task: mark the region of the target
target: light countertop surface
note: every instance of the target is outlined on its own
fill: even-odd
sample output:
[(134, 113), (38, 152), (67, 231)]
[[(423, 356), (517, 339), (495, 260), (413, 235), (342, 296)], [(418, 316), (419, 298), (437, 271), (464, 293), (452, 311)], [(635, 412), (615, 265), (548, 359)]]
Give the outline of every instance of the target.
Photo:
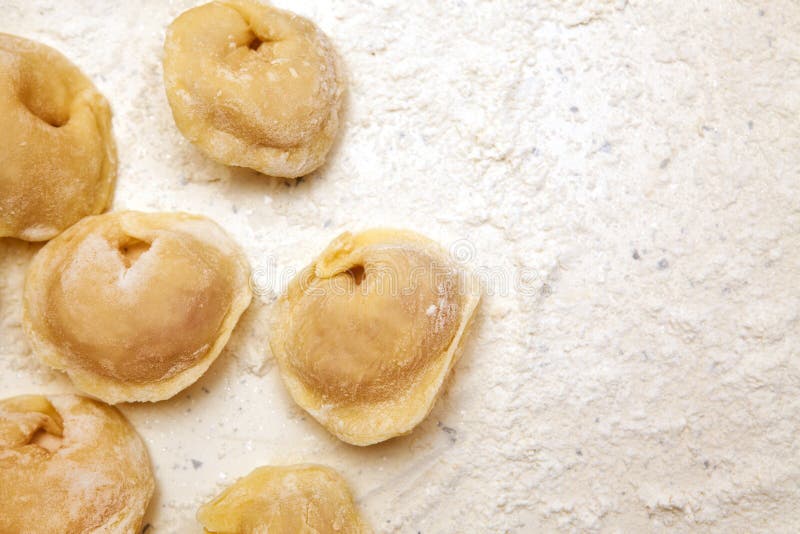
[[(343, 60), (350, 84), (343, 130), (325, 168), (295, 183), (211, 163), (178, 133), (165, 98), (161, 62), (165, 28), (177, 14), (197, 3), (185, 1), (0, 0), (0, 31), (39, 40), (63, 52), (91, 78), (112, 104), (120, 164), (114, 209), (183, 210), (209, 215), (246, 249), (257, 295), (216, 364), (197, 383), (167, 402), (120, 406), (147, 443), (159, 485), (147, 519), (148, 534), (201, 532), (194, 518), (197, 507), (235, 479), (266, 463), (316, 462), (332, 466), (346, 477), (366, 518), (379, 533), (528, 532), (798, 532), (800, 526), (800, 4), (794, 1), (472, 1), (356, 0), (274, 2), (313, 19), (331, 38)], [(290, 278), (341, 232), (376, 226), (410, 228), (438, 240), (484, 281), (484, 299), (470, 341), (443, 398), (413, 434), (366, 449), (337, 441), (294, 404), (284, 388), (267, 344), (272, 303)], [(34, 360), (21, 329), (21, 294), (25, 268), (40, 245), (0, 239), (0, 392), (5, 396), (25, 393), (73, 391), (67, 379)]]

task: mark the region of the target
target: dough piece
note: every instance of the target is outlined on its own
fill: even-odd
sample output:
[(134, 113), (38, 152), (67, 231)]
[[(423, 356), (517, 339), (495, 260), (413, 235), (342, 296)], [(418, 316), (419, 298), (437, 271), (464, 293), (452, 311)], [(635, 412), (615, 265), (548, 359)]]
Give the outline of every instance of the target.
[(0, 400), (0, 532), (34, 534), (107, 534), (112, 533), (131, 534), (140, 532), (142, 519), (154, 491), (155, 484), (147, 452), (142, 441), (128, 421), (114, 408), (84, 397), (72, 395), (23, 396)]
[(197, 516), (206, 533), (243, 534), (267, 533), (272, 534), (315, 534), (320, 533), (363, 534), (372, 532), (358, 513), (347, 485), (343, 478), (334, 470), (324, 466), (306, 464), (290, 466), (267, 466), (258, 468), (226, 489), (217, 497), (199, 509)]
[(61, 54), (45, 45), (0, 32), (0, 238), (9, 236), (31, 241), (49, 240), (85, 216), (103, 212), (110, 203), (116, 176), (116, 151), (111, 132), (111, 112), (107, 101), (84, 75)]
[(164, 72), (167, 95), (178, 129), (192, 142), (213, 159), (224, 164), (251, 168), (270, 176), (294, 178), (308, 174), (323, 164), (337, 133), (345, 83), (337, 57), (327, 37), (311, 22), (297, 15), (248, 0), (224, 0), (203, 5), (184, 12), (169, 27), (165, 43)]
[(279, 364), (284, 381), (295, 401), (339, 439), (355, 445), (368, 445), (410, 432), (430, 411), (450, 370), (459, 356), (461, 343), (475, 311), (480, 295), (475, 279), (460, 270), (440, 247), (425, 237), (410, 232), (393, 230), (371, 230), (354, 236), (346, 232), (331, 243), (321, 256), (295, 278), (279, 301), (271, 342), (272, 350)]
[(84, 219), (46, 245), (37, 253), (28, 271), (24, 293), (24, 326), (35, 353), (47, 364), (67, 372), (76, 387), (107, 402), (154, 401), (169, 398), (197, 380), (218, 356), (251, 298), (248, 263), (241, 250), (216, 223), (206, 218), (182, 213), (116, 212)]

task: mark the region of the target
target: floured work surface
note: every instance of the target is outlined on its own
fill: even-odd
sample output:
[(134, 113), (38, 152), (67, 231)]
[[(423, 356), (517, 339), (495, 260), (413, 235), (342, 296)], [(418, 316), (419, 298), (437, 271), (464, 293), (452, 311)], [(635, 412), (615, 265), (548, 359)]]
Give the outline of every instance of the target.
[[(161, 58), (166, 26), (194, 2), (5, 1), (0, 29), (53, 46), (81, 68), (111, 103), (119, 164), (114, 210), (191, 211), (212, 217), (243, 246), (253, 268), (255, 298), (220, 357), (196, 384), (167, 402), (120, 407), (148, 444), (159, 487), (148, 515), (149, 533), (194, 532), (196, 507), (259, 465), (315, 462), (331, 466), (346, 478), (367, 521), (379, 532), (530, 531), (798, 530), (800, 464), (796, 430), (800, 424), (800, 284), (800, 179), (799, 5), (789, 0), (763, 3), (724, 1), (701, 7), (696, 2), (494, 2), (276, 2), (311, 19), (332, 39), (349, 79), (341, 134), (324, 168), (295, 184), (213, 164), (180, 135), (171, 116), (162, 81)], [(291, 401), (269, 351), (266, 325), (277, 293), (338, 234), (375, 226), (407, 228), (434, 238), (487, 282), (481, 308), (447, 391), (413, 434), (365, 449), (348, 446), (333, 437)], [(20, 326), (23, 271), (38, 246), (0, 239), (0, 391), (7, 395), (72, 391), (66, 377), (43, 367), (31, 355)]]

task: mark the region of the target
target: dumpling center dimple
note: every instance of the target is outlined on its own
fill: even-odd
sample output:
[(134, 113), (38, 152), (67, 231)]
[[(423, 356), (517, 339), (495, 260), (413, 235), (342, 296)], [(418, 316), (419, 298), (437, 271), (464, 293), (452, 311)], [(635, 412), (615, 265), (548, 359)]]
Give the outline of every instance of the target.
[(356, 286), (360, 286), (365, 276), (365, 267), (362, 265), (355, 265), (350, 267), (346, 272), (354, 282)]
[(252, 50), (257, 51), (264, 42), (257, 35), (253, 37), (253, 38), (248, 44), (247, 46)]
[(130, 238), (118, 244), (118, 250), (121, 258), (126, 268), (130, 268), (143, 254), (150, 250), (151, 243), (134, 238)]
[[(66, 124), (69, 120), (69, 103), (62, 100), (62, 98), (50, 98), (44, 93), (43, 89), (37, 86), (36, 82), (32, 81), (29, 83), (25, 83), (18, 95), (20, 101), (30, 113), (42, 121), (55, 128), (58, 128)], [(55, 82), (50, 82), (51, 86)], [(58, 96), (63, 97), (60, 93)]]
[[(25, 424), (21, 426), (24, 430), (21, 440), (17, 441), (16, 445), (36, 445), (52, 453), (59, 449), (63, 443), (63, 422), (60, 415), (55, 408), (45, 397), (37, 396), (22, 396), (9, 400), (5, 400), (6, 404), (12, 408), (12, 412), (25, 415), (20, 417), (20, 422), (32, 420), (36, 422), (32, 425)], [(4, 437), (0, 436), (0, 444)]]
[(49, 432), (44, 428), (40, 428), (30, 437), (29, 444), (37, 445), (51, 453), (57, 451), (63, 445), (63, 437), (54, 434)]

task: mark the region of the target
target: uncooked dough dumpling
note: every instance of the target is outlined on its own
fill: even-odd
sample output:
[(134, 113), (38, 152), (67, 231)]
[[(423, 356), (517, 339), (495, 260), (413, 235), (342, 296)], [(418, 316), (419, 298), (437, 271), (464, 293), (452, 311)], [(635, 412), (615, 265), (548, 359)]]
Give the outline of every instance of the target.
[(217, 224), (207, 218), (181, 213), (116, 212), (84, 219), (44, 246), (35, 256), (27, 275), (24, 293), (24, 325), (35, 354), (51, 366), (66, 371), (77, 388), (110, 403), (130, 401), (154, 401), (169, 398), (198, 379), (218, 356), (251, 298), (248, 263), (241, 250)]
[(267, 175), (290, 178), (306, 175), (322, 165), (332, 145), (339, 126), (343, 92), (345, 84), (337, 56), (329, 40), (314, 24), (303, 17), (249, 0), (221, 0), (190, 9), (179, 16), (169, 27), (165, 43), (164, 74), (167, 95), (178, 129), (193, 143), (215, 160), (224, 164), (251, 168)]
[(226, 489), (217, 497), (199, 509), (197, 516), (207, 534), (255, 534), (259, 533), (280, 534), (311, 534), (318, 533), (365, 534), (372, 532), (358, 513), (346, 482), (336, 471), (324, 466), (304, 464), (291, 466), (268, 466), (258, 468)]
[(72, 395), (38, 396), (31, 395), (0, 400), (0, 533), (48, 534), (105, 533), (131, 534), (140, 532), (141, 522), (154, 490), (154, 480), (146, 448), (134, 429), (116, 409), (88, 398)]
[(100, 213), (109, 207), (116, 175), (116, 153), (111, 131), (111, 112), (107, 101), (84, 75), (60, 53), (42, 44), (0, 32), (0, 237), (14, 237), (30, 241), (41, 241), (50, 239), (85, 216)]
[(460, 347), (477, 306), (480, 293), (474, 278), (459, 268), (437, 244), (415, 233), (393, 230), (371, 230), (357, 235), (346, 233), (335, 239), (321, 255), (292, 281), (279, 303), (271, 340), (272, 350), (279, 364), (284, 381), (295, 401), (337, 437), (351, 444), (367, 445), (408, 433), (427, 416), (460, 352)]

